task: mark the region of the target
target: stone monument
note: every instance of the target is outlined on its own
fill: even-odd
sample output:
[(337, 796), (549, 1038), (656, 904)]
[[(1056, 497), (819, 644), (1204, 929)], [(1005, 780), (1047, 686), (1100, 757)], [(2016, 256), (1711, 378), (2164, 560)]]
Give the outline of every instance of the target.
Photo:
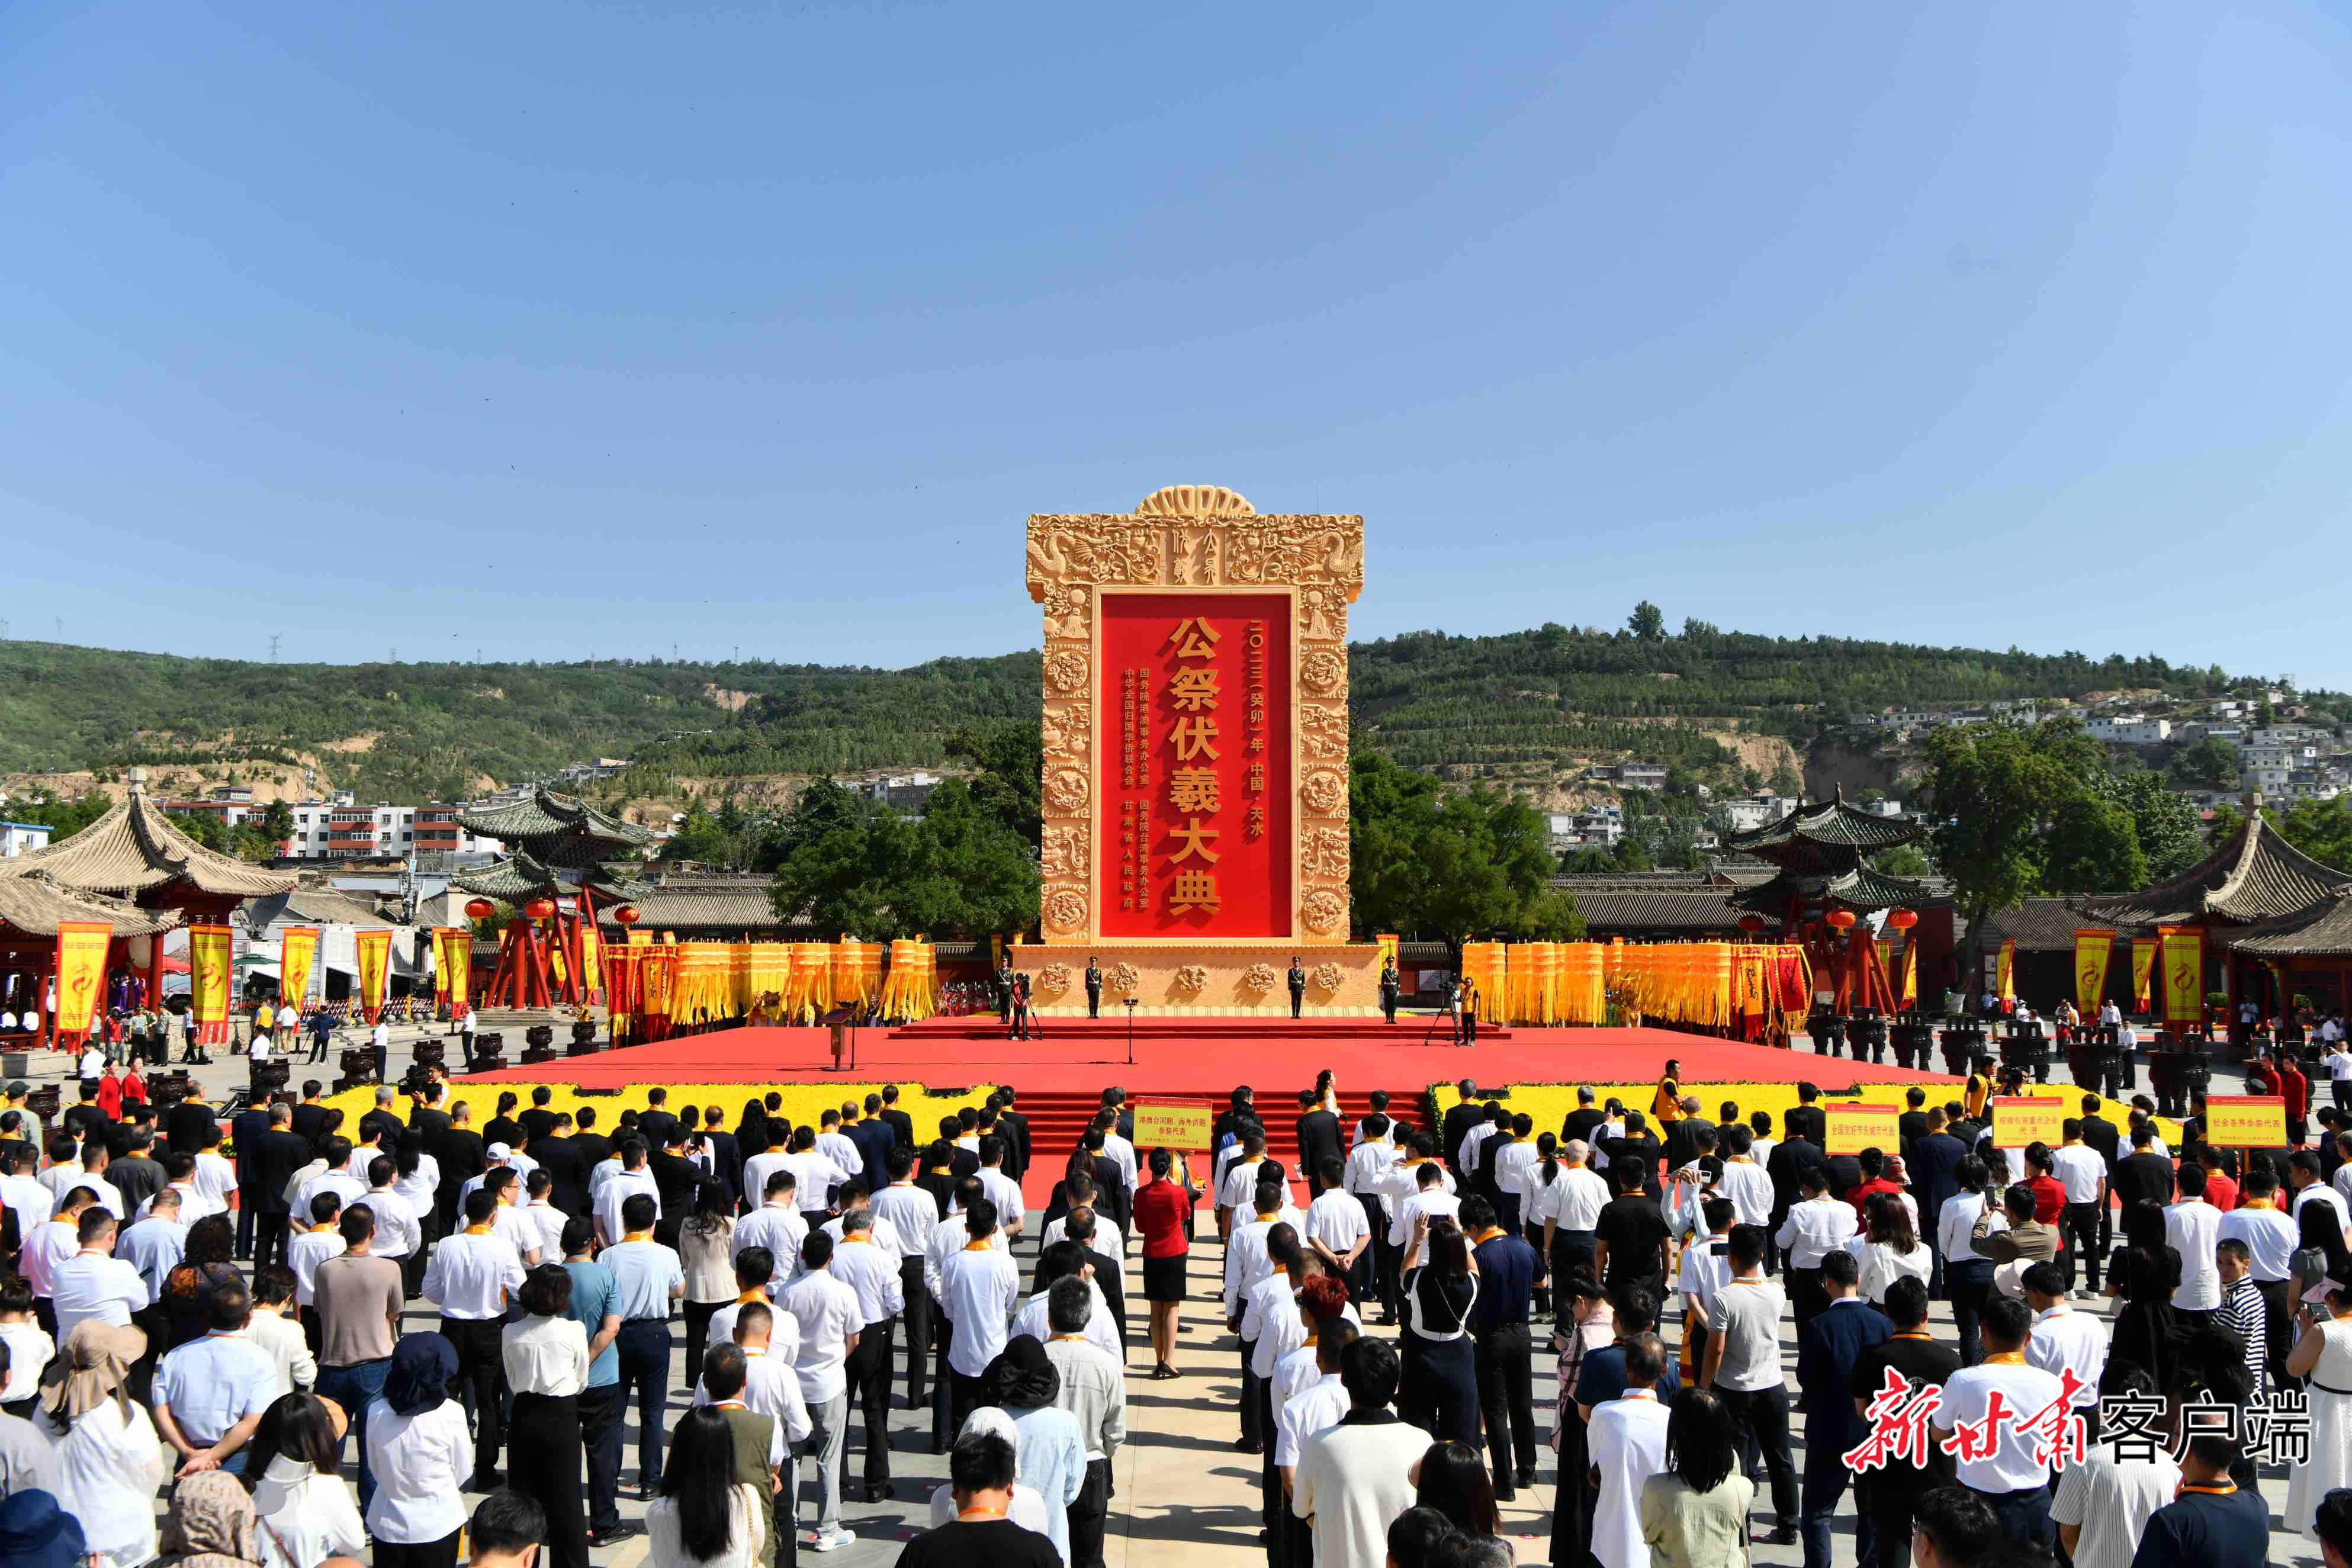
[(1102, 965), (1107, 1015), (1134, 996), (1140, 1013), (1288, 1016), (1287, 973), (1294, 956), (1307, 973), (1306, 1012), (1325, 1016), (1375, 1014), (1379, 946), (1350, 942), (1347, 612), (1362, 589), (1362, 518), (1350, 515), (1259, 515), (1243, 497), (1219, 487), (1177, 486), (1153, 492), (1130, 514), (1033, 514), (1027, 525), (1027, 590), (1045, 610), (1042, 944), (1010, 949), (1015, 965), (1032, 973), (1034, 1003), (1047, 1016), (1085, 1012), (1083, 973), (1090, 956)]

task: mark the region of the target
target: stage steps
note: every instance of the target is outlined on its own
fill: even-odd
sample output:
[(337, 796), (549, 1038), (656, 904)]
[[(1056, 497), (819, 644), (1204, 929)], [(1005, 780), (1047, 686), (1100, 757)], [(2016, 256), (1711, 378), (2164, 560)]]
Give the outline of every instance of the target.
[[(1284, 1042), (1326, 1041), (1362, 1047), (1370, 1034), (1399, 1045), (1419, 1045), (1426, 1037), (1438, 1046), (1447, 1043), (1444, 1025), (1439, 1024), (1433, 1038), (1428, 1016), (1403, 1017), (1392, 1027), (1376, 1018), (1307, 1017), (1299, 1019), (1138, 1014), (1131, 1025), (1137, 1043), (1192, 1039), (1231, 1040), (1238, 1037)], [(1004, 1027), (993, 1014), (931, 1019), (891, 1029), (888, 1039), (937, 1045), (962, 1041), (1003, 1042), (1007, 1038)], [(1098, 1019), (1048, 1017), (1039, 1021), (1036, 1038), (1048, 1043), (1087, 1043), (1122, 1051), (1130, 1028), (1127, 1017), (1108, 1015)], [(1514, 1038), (1507, 1027), (1480, 1026), (1479, 1043), (1505, 1043)]]

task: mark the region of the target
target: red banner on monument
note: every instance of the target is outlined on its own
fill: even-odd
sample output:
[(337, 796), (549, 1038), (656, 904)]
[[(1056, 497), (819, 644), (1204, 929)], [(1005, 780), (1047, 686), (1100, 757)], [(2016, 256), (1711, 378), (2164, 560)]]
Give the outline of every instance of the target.
[(1286, 939), (1293, 936), (1292, 603), (1288, 594), (1106, 592), (1100, 595), (1100, 681), (1097, 725), (1101, 796), (1097, 815), (1099, 929), (1105, 937)]

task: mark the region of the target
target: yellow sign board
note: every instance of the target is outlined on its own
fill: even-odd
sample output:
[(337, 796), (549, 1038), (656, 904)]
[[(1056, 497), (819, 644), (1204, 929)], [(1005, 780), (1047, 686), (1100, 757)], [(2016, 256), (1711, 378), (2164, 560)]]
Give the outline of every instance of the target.
[(1164, 1147), (1175, 1151), (1209, 1151), (1213, 1122), (1212, 1109), (1206, 1104), (1164, 1103), (1137, 1106), (1134, 1111), (1134, 1147), (1146, 1154), (1154, 1148)]
[(2279, 1148), (2288, 1144), (2284, 1098), (2273, 1096), (2209, 1097), (2206, 1102), (2205, 1141), (2220, 1147), (2253, 1148)]
[(2021, 1097), (1996, 1097), (1991, 1100), (1994, 1146), (2003, 1149), (2021, 1149), (2038, 1141), (2053, 1149), (2063, 1143), (2063, 1124), (2066, 1117), (2066, 1102), (2061, 1099)]
[(1900, 1153), (1899, 1109), (1892, 1104), (1824, 1104), (1826, 1155), (1853, 1155), (1872, 1147), (1888, 1153)]

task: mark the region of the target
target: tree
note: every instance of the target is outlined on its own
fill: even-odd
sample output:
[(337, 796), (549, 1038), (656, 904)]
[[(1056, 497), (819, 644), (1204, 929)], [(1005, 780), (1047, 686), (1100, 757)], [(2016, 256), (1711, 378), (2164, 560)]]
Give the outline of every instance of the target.
[(2166, 787), (2153, 773), (2143, 772), (2119, 776), (2116, 781), (2116, 798), (2130, 814), (2149, 880), (2162, 882), (2189, 870), (2206, 852), (2199, 813), (2186, 797)]
[(1034, 724), (1007, 725), (982, 729), (962, 728), (950, 732), (945, 744), (949, 756), (971, 763), (978, 770), (969, 787), (973, 804), (987, 812), (1035, 850), (1041, 835), (1043, 757), (1041, 727)]
[(2242, 778), (2241, 763), (2235, 749), (2219, 738), (2209, 736), (2199, 740), (2175, 752), (2168, 766), (2167, 776), (2176, 787), (2221, 790), (2237, 787)]
[(1876, 857), (1873, 862), (1874, 869), (1887, 877), (1914, 879), (1935, 875), (1934, 862), (1915, 844), (1899, 846)]
[(1380, 754), (1358, 750), (1350, 763), (1351, 891), (1355, 921), (1360, 931), (1389, 931), (1457, 944), (1466, 937), (1499, 932), (1523, 940), (1568, 940), (1583, 930), (1571, 897), (1549, 884), (1554, 867), (1545, 816), (1511, 795), (1485, 787), (1447, 793), (1429, 775), (1410, 772)]
[(1628, 620), (1628, 627), (1637, 638), (1646, 641), (1659, 640), (1664, 637), (1664, 620), (1662, 611), (1653, 603), (1645, 599), (1638, 603)]
[(689, 806), (684, 821), (677, 826), (661, 851), (662, 860), (698, 862), (724, 868), (735, 865), (737, 841), (698, 798)]
[(2300, 849), (2336, 869), (2352, 872), (2352, 797), (2339, 795), (2327, 801), (2298, 801), (2280, 814), (2268, 814), (2282, 836)]
[(780, 919), (877, 941), (924, 935), (938, 939), (968, 939), (1034, 927), (1038, 915), (1039, 875), (1034, 850), (961, 779), (948, 779), (934, 787), (921, 819), (903, 816), (831, 780), (818, 780), (804, 789), (776, 840), (771, 901)]
[[(2028, 731), (1997, 726), (1952, 727), (1930, 736), (1926, 795), (1936, 826), (1931, 834), (1937, 862), (1956, 883), (1963, 912), (1970, 923), (2049, 887), (2079, 891), (2127, 871), (2138, 847), (2118, 841), (2130, 827), (2128, 812), (2084, 800), (2091, 781), (2107, 778), (2098, 746), (2070, 721), (2052, 721)], [(2045, 869), (2054, 872), (2055, 881), (2045, 883)]]

